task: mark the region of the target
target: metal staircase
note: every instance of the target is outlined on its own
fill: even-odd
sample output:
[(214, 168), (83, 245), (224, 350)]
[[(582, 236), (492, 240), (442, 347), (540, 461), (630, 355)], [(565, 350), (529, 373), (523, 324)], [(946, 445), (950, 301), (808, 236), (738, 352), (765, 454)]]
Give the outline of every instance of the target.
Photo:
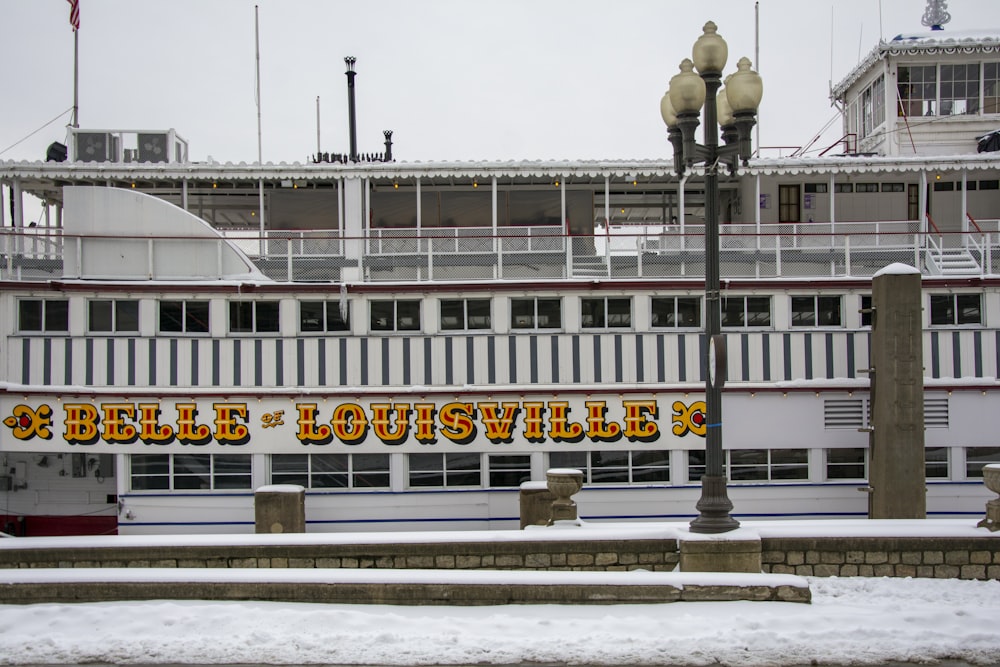
[(965, 248), (946, 248), (931, 246), (927, 251), (925, 263), (928, 270), (932, 275), (956, 276), (982, 275), (982, 268), (970, 251)]

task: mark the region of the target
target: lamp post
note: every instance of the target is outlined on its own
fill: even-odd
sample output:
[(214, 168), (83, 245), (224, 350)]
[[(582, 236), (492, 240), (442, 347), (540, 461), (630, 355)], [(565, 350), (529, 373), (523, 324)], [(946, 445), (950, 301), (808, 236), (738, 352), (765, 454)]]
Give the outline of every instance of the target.
[[(722, 533), (738, 528), (739, 522), (730, 515), (733, 505), (728, 497), (722, 445), (722, 389), (726, 373), (725, 337), (721, 333), (721, 320), (718, 169), (722, 163), (735, 175), (741, 160), (745, 167), (752, 151), (750, 131), (756, 122), (756, 114), (762, 94), (762, 83), (747, 58), (740, 58), (735, 73), (726, 78), (726, 86), (722, 89), (722, 72), (728, 57), (728, 45), (717, 33), (717, 26), (709, 20), (692, 48), (692, 58), (680, 62), (680, 73), (673, 77), (661, 102), (661, 113), (668, 130), (668, 137), (673, 147), (674, 169), (679, 175), (698, 164), (704, 165), (705, 191), (705, 328), (706, 352), (706, 469), (702, 481), (701, 496), (696, 506), (700, 514), (690, 524), (691, 531), (698, 533)], [(697, 144), (694, 135), (704, 105), (704, 144)], [(718, 122), (721, 126), (724, 145), (719, 146)]]

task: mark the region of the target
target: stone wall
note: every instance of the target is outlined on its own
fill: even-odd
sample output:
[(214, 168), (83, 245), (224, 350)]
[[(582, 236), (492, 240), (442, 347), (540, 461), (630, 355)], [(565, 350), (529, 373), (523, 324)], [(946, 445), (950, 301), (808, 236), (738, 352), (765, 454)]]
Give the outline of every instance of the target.
[(892, 538), (774, 538), (762, 540), (762, 567), (764, 572), (816, 576), (846, 576), (981, 579), (1000, 580), (1000, 540), (996, 537), (968, 538)]
[[(624, 571), (628, 570), (671, 571), (679, 562), (679, 542), (675, 539), (531, 539), (519, 532), (520, 540), (432, 543), (285, 544), (275, 541), (249, 545), (205, 546), (180, 545), (88, 548), (32, 548), (30, 539), (22, 549), (19, 540), (9, 540), (0, 545), (0, 568), (114, 567), (217, 568), (372, 568)], [(977, 537), (928, 537), (882, 538), (873, 537), (761, 538), (763, 572), (809, 576), (882, 576), (1000, 580), (1000, 534)]]

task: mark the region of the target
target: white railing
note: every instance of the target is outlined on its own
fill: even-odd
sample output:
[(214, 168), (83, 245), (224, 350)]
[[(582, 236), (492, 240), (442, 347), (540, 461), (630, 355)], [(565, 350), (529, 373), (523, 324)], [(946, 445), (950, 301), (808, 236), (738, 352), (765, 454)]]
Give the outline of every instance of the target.
[[(347, 237), (334, 230), (310, 231), (272, 231), (263, 238), (253, 231), (225, 232), (219, 242), (241, 249), (269, 278), (282, 281), (361, 282), (426, 280), (455, 281), (510, 279), (577, 279), (700, 278), (704, 273), (704, 240), (702, 224), (612, 227), (591, 235), (567, 235), (558, 227), (499, 228), (399, 229), (373, 230), (365, 237)], [(903, 262), (933, 273), (935, 260), (945, 248), (964, 247), (982, 268), (976, 275), (997, 275), (1000, 271), (1000, 225), (995, 221), (979, 221), (979, 231), (925, 234), (912, 222), (756, 224), (724, 224), (720, 237), (722, 276), (728, 278), (748, 278), (870, 276), (890, 263)], [(6, 229), (0, 230), (0, 280), (38, 280), (80, 277), (64, 273), (65, 266), (85, 266), (86, 238), (66, 235), (53, 228)], [(150, 245), (185, 243), (185, 238), (120, 238), (121, 251), (155, 254)]]

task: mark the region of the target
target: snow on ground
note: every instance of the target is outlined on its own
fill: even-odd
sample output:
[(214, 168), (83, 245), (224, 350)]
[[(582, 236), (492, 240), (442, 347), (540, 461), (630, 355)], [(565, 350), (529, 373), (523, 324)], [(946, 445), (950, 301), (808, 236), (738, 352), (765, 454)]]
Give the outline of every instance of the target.
[(745, 602), (679, 603), (657, 605), (452, 607), (186, 601), (68, 604), (0, 605), (0, 661), (1, 665), (108, 663), (415, 665), (512, 665), (524, 663), (555, 663), (589, 665), (734, 665), (879, 664), (889, 661), (961, 660), (977, 664), (1000, 664), (1000, 582), (885, 578), (808, 578), (813, 592), (813, 604)]

